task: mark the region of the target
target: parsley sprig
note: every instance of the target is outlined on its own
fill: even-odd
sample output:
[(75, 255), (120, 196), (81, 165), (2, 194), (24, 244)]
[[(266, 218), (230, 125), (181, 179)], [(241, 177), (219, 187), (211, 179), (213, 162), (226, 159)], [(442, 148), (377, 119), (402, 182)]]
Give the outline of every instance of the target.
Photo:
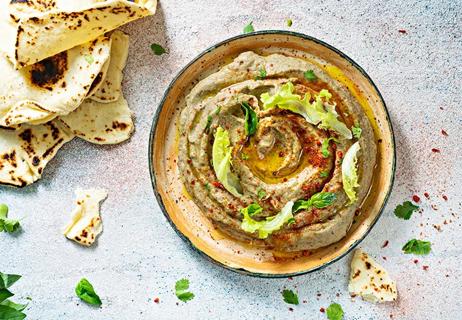
[(286, 303), (296, 305), (300, 304), (299, 303), (298, 295), (294, 291), (285, 289), (282, 293), (283, 299)]
[(178, 299), (184, 302), (186, 302), (192, 300), (195, 296), (193, 293), (188, 291), (189, 287), (189, 283), (190, 284), (188, 279), (181, 279), (176, 282), (175, 287), (175, 293)]
[(10, 219), (6, 218), (8, 217), (9, 207), (5, 204), (0, 204), (0, 232), (4, 232), (11, 233), (15, 232), (20, 228), (20, 224), (19, 220)]

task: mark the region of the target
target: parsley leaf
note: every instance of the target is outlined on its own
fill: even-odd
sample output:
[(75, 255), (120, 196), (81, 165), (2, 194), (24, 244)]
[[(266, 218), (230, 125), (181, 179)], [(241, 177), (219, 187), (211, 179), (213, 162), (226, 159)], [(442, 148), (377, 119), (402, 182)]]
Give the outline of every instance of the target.
[(5, 232), (12, 233), (16, 231), (20, 228), (20, 225), (19, 220), (8, 219), (7, 216), (8, 216), (8, 212), (9, 210), (7, 205), (5, 204), (0, 204), (0, 232)]
[(317, 76), (315, 74), (313, 70), (307, 70), (304, 74), (305, 79), (309, 80), (310, 81), (315, 81), (317, 80)]
[(215, 115), (218, 115), (221, 111), (222, 106), (218, 106), (215, 111)]
[(14, 294), (9, 291), (8, 289), (0, 289), (0, 302), (2, 302), (7, 299), (13, 296)]
[(21, 320), (26, 318), (26, 314), (22, 313), (20, 310), (16, 310), (16, 309), (8, 305), (2, 305), (4, 304), (0, 305), (0, 319), (11, 320)]
[(322, 143), (321, 148), (321, 152), (324, 158), (328, 158), (330, 155), (330, 153), (328, 149), (330, 141), (333, 140), (334, 142), (338, 142), (335, 138), (331, 137), (332, 138), (325, 139)]
[(261, 188), (260, 187), (257, 191), (257, 195), (260, 200), (261, 200), (266, 197), (267, 194), (266, 191)]
[(263, 208), (257, 203), (253, 203), (251, 204), (244, 209), (248, 211), (247, 212), (251, 217), (256, 215), (262, 212), (263, 210)]
[(154, 54), (159, 56), (165, 53), (166, 53), (166, 51), (161, 45), (154, 43), (150, 45), (150, 47)]
[(255, 31), (253, 26), (253, 22), (251, 22), (245, 26), (243, 31), (244, 33), (245, 34), (250, 33)]
[(95, 60), (93, 56), (91, 55), (85, 55), (84, 58), (88, 64), (93, 64)]
[(406, 201), (402, 204), (397, 206), (394, 211), (395, 216), (402, 219), (407, 220), (409, 220), (411, 217), (414, 211), (418, 210), (419, 208), (420, 207), (413, 204), (409, 201)]
[(327, 171), (323, 171), (320, 173), (320, 176), (321, 178), (325, 178), (329, 176), (329, 172)]
[(245, 114), (245, 132), (247, 136), (251, 136), (252, 135), (256, 132), (258, 124), (258, 119), (257, 115), (251, 106), (246, 102), (241, 102), (241, 106)]
[(332, 303), (326, 310), (326, 314), (328, 319), (331, 320), (342, 320), (343, 318), (344, 312), (341, 306), (337, 303)]
[(312, 207), (318, 208), (319, 209), (324, 208), (332, 204), (335, 199), (336, 199), (336, 195), (334, 193), (326, 192), (320, 192), (315, 194), (308, 200), (303, 200), (303, 199), (295, 201), (293, 208), (293, 213), (294, 213), (301, 210), (306, 210)]
[(213, 119), (211, 115), (210, 114), (207, 118), (206, 126), (205, 127), (205, 131), (208, 132), (209, 132), (212, 122)]
[(179, 300), (186, 302), (191, 300), (194, 298), (194, 294), (190, 292), (186, 291), (189, 289), (189, 280), (187, 279), (181, 279), (176, 282), (175, 287), (175, 293)]
[(293, 23), (294, 22), (290, 19), (286, 19), (286, 23), (288, 27), (291, 27)]
[(290, 304), (297, 305), (299, 304), (298, 295), (294, 292), (291, 290), (284, 289), (282, 293), (283, 299), (286, 303)]
[(75, 288), (75, 292), (78, 297), (85, 302), (92, 305), (100, 306), (102, 303), (99, 296), (96, 293), (93, 287), (90, 282), (86, 279), (82, 278)]
[(414, 239), (412, 239), (405, 244), (402, 249), (406, 255), (407, 254), (426, 255), (430, 253), (431, 249), (431, 242)]
[(267, 74), (266, 69), (263, 67), (262, 66), (259, 70), (259, 74), (256, 76), (256, 80), (262, 80), (266, 78)]
[(287, 223), (287, 226), (289, 226), (295, 223), (296, 223), (296, 222), (295, 218), (290, 218)]
[(356, 122), (354, 126), (351, 128), (353, 136), (357, 139), (359, 139), (361, 137), (362, 131), (361, 126), (360, 128), (359, 123)]
[(248, 160), (249, 158), (249, 156), (245, 153), (241, 153), (241, 159), (244, 160)]

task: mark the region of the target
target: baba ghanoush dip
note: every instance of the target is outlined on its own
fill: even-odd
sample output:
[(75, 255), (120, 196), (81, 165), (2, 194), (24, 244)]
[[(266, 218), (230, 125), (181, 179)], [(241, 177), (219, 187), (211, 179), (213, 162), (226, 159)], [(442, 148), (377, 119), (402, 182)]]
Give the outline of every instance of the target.
[(220, 231), (234, 239), (253, 245), (289, 252), (315, 249), (329, 245), (343, 238), (352, 224), (355, 213), (368, 193), (373, 175), (376, 159), (376, 148), (373, 130), (367, 116), (357, 100), (342, 83), (332, 78), (322, 69), (306, 60), (278, 54), (262, 56), (252, 52), (243, 52), (231, 63), (197, 83), (186, 98), (186, 106), (182, 111), (179, 123), (179, 136), (178, 164), (185, 188), (202, 212)]

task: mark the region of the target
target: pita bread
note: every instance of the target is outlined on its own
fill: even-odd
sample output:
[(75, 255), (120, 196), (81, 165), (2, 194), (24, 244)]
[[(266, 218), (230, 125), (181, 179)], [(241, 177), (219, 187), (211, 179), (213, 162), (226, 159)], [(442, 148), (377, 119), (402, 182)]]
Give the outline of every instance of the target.
[(100, 214), (100, 203), (107, 198), (107, 191), (100, 189), (95, 189), (83, 190), (79, 189), (75, 192), (76, 196), (76, 205), (77, 205), (72, 214), (72, 220), (66, 228), (64, 234), (67, 238), (85, 246), (90, 246), (95, 242), (96, 238), (103, 230)]
[(57, 121), (52, 121), (46, 124), (36, 126), (24, 125), (17, 129), (8, 129), (0, 128), (0, 184), (4, 184), (21, 187), (31, 184), (40, 178), (46, 165), (56, 154), (59, 149), (67, 142), (73, 139), (74, 135), (67, 130), (67, 128)]
[(396, 284), (390, 277), (387, 271), (375, 261), (366, 253), (360, 249), (357, 249), (352, 259), (350, 276), (349, 289), (350, 295), (355, 296), (359, 295), (366, 301), (375, 303), (380, 302), (388, 302), (397, 300), (397, 291)]
[(157, 0), (113, 0), (99, 1), (63, 0), (45, 1), (41, 0), (15, 1), (2, 0), (0, 4), (0, 46), (17, 70), (77, 46), (88, 42), (106, 33), (134, 20), (154, 14), (156, 10)]
[(0, 70), (3, 80), (0, 84), (0, 126), (8, 127), (23, 123), (38, 124), (47, 122), (59, 115), (65, 115), (75, 110), (83, 101), (91, 91), (96, 80), (96, 87), (105, 75), (104, 66), (110, 55), (111, 41), (110, 37), (102, 36), (91, 42), (78, 46), (20, 70), (15, 70), (9, 61), (4, 57), (0, 57)]
[(80, 138), (95, 144), (117, 144), (129, 139), (134, 129), (134, 125), (131, 112), (125, 99), (121, 95), (117, 101), (109, 103), (101, 103), (94, 101), (88, 99), (75, 111), (67, 116), (61, 117), (61, 121), (68, 127), (71, 132)]
[(127, 61), (129, 48), (129, 36), (120, 31), (117, 30), (112, 33), (111, 37), (112, 41), (110, 62), (106, 77), (104, 79), (96, 92), (90, 96), (90, 99), (99, 102), (105, 103), (114, 102), (118, 100), (121, 94), (121, 90), (123, 75), (123, 70), (125, 67)]

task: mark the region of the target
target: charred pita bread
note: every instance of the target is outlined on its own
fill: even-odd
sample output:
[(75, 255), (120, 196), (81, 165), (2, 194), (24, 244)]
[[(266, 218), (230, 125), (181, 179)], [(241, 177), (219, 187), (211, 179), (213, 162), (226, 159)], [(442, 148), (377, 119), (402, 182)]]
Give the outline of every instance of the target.
[(17, 70), (92, 40), (129, 22), (154, 14), (156, 9), (157, 0), (127, 0), (85, 1), (56, 0), (52, 1), (34, 0), (23, 1), (13, 0), (2, 0), (0, 4), (0, 46)]
[(67, 116), (61, 117), (61, 121), (78, 137), (95, 144), (117, 144), (129, 139), (134, 129), (134, 125), (132, 117), (132, 113), (129, 108), (126, 100), (121, 95), (117, 101), (109, 103), (102, 103), (91, 100), (87, 100), (75, 111)]
[(129, 36), (121, 31), (116, 30), (111, 35), (112, 42), (111, 49), (111, 54), (109, 67), (107, 71), (107, 74), (96, 92), (91, 95), (90, 98), (95, 101), (105, 103), (114, 102), (118, 100), (121, 94), (121, 90), (123, 75), (123, 70), (125, 67), (128, 56), (129, 44)]
[(67, 142), (73, 139), (74, 135), (69, 132), (67, 128), (57, 121), (52, 121), (46, 124), (36, 126), (24, 125), (17, 129), (8, 129), (0, 128), (0, 184), (22, 187), (31, 184), (40, 178), (46, 165), (56, 154), (59, 149)]
[(350, 276), (349, 289), (350, 295), (355, 296), (361, 296), (366, 301), (375, 303), (380, 302), (386, 302), (395, 301), (397, 298), (397, 289), (396, 284), (390, 277), (387, 271), (375, 261), (365, 252), (357, 248), (352, 259)]
[(72, 220), (65, 229), (64, 234), (67, 238), (85, 246), (90, 246), (95, 242), (96, 238), (103, 230), (100, 214), (100, 203), (107, 198), (107, 191), (100, 189), (94, 189), (84, 190), (78, 189), (76, 192), (76, 205), (77, 205), (72, 214)]
[(15, 70), (10, 62), (4, 57), (0, 57), (0, 71), (2, 78), (0, 85), (0, 126), (8, 127), (23, 123), (38, 124), (47, 122), (59, 115), (66, 115), (78, 108), (94, 87), (98, 88), (101, 83), (109, 65), (108, 60), (110, 56), (111, 38), (102, 36), (95, 40), (63, 52), (20, 70)]

